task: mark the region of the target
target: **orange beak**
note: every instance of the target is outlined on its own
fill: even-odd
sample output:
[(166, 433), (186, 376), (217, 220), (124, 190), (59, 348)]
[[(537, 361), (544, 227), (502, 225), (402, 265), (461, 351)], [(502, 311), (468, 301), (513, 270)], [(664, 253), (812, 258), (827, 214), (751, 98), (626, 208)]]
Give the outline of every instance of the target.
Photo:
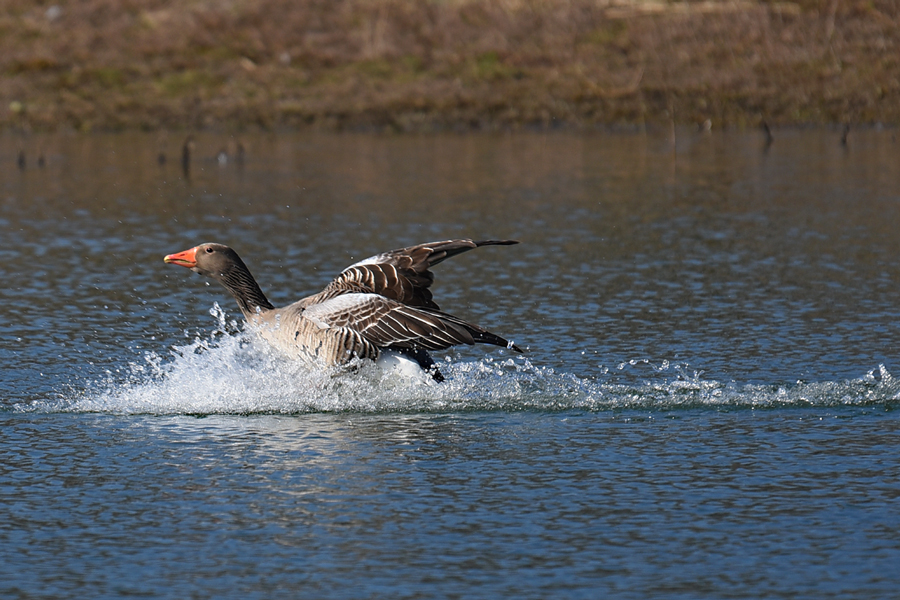
[(197, 248), (196, 247), (177, 253), (168, 255), (164, 257), (164, 262), (167, 263), (175, 264), (189, 268), (192, 268), (196, 266), (196, 254)]

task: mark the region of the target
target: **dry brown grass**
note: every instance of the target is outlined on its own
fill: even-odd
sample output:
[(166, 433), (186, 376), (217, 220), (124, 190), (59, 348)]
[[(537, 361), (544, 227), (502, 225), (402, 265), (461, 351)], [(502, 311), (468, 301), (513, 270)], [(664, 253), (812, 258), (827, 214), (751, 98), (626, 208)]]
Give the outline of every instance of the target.
[(900, 125), (900, 0), (802, 0), (798, 3), (733, 1), (669, 2), (642, 0), (189, 0), (175, 3), (158, 0), (85, 0), (57, 4), (4, 0), (0, 12), (0, 129), (174, 129), (264, 127), (385, 128), (411, 130), (569, 126), (711, 121), (714, 126), (752, 126), (763, 120), (773, 123), (883, 122)]

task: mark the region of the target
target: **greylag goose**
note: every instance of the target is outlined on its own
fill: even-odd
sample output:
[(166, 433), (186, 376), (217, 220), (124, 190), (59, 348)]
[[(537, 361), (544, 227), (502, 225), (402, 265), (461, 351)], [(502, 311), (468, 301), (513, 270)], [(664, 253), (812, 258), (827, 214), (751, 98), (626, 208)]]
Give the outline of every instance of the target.
[(481, 246), (518, 244), (513, 240), (494, 240), (476, 241), (461, 239), (421, 244), (378, 254), (347, 267), (321, 292), (277, 309), (267, 298), (242, 260), (234, 250), (222, 244), (207, 243), (164, 257), (164, 262), (183, 266), (216, 280), (231, 293), (248, 323), (274, 346), (294, 356), (328, 365), (343, 365), (356, 358), (377, 360), (385, 354), (398, 355), (414, 361), (439, 381), (443, 379), (428, 352), (462, 344), (486, 343), (521, 351), (515, 344), (478, 326), (441, 311), (429, 291), (434, 278), (430, 268), (448, 258)]

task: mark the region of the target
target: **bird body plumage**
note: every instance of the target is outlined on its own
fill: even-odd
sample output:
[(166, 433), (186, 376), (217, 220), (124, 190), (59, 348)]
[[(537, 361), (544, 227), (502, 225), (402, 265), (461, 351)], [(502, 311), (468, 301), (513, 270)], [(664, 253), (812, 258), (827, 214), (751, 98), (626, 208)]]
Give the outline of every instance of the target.
[(487, 343), (521, 351), (515, 344), (478, 326), (441, 311), (430, 291), (434, 278), (431, 267), (455, 255), (484, 245), (511, 245), (519, 242), (508, 240), (475, 241), (459, 239), (417, 245), (379, 254), (358, 262), (346, 268), (320, 292), (281, 308), (275, 308), (261, 290), (249, 270), (234, 250), (221, 244), (202, 244), (186, 251), (164, 257), (166, 262), (181, 265), (218, 280), (235, 298), (247, 322), (273, 345), (296, 356), (328, 365), (345, 364), (355, 358), (377, 359), (383, 350), (393, 350), (410, 354), (425, 368), (434, 364), (426, 351), (443, 349), (462, 344)]

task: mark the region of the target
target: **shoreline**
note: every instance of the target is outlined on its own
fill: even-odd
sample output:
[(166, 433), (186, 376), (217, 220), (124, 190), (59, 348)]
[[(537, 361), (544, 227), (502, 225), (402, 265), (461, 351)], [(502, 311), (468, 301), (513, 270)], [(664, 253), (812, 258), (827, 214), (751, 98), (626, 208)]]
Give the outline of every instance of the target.
[(74, 131), (249, 131), (308, 130), (418, 133), (468, 131), (560, 130), (570, 131), (662, 129), (677, 126), (722, 129), (773, 127), (900, 125), (900, 5), (883, 0), (851, 5), (834, 0), (791, 2), (706, 1), (665, 3), (648, 0), (454, 0), (412, 4), (397, 0), (312, 1), (299, 6), (278, 0), (242, 1), (220, 6), (196, 0), (163, 9), (152, 0), (136, 0), (127, 6), (95, 0), (68, 6), (35, 6), (24, 0), (14, 0), (0, 20), (0, 131), (28, 133)]

